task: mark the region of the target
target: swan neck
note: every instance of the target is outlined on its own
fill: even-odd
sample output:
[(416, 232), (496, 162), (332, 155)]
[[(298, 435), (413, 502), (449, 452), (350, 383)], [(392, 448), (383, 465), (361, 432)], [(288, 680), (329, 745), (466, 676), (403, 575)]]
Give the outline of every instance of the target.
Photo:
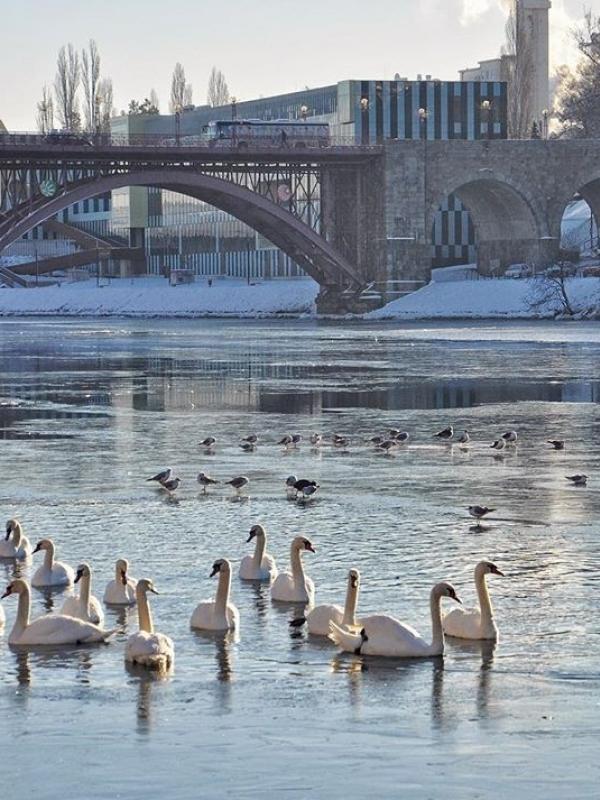
[(30, 592), (28, 587), (26, 587), (19, 594), (16, 619), (12, 629), (11, 638), (16, 635), (20, 635), (29, 625), (30, 611)]
[(486, 578), (485, 574), (476, 574), (475, 580), (477, 593), (479, 601), (481, 616), (481, 622), (482, 626), (490, 625), (493, 620), (493, 608), (487, 586)]
[(17, 551), (21, 545), (22, 539), (22, 534), (20, 526), (17, 525), (12, 532), (11, 539), (14, 547)]
[(296, 547), (292, 545), (291, 554), (291, 567), (294, 583), (297, 585), (305, 583), (305, 577), (300, 550)]
[(430, 597), (430, 606), (432, 626), (432, 640), (431, 647), (433, 656), (443, 652), (444, 642), (441, 613), (441, 595), (433, 590)]
[(153, 622), (150, 607), (145, 588), (138, 585), (136, 591), (138, 611), (139, 627), (140, 631), (144, 631), (153, 634), (154, 630)]
[(355, 619), (359, 590), (359, 586), (353, 586), (353, 581), (349, 579), (344, 609), (343, 625), (354, 626), (356, 625), (356, 619)]
[(49, 544), (45, 550), (44, 563), (44, 567), (49, 570), (53, 567), (55, 552), (55, 548), (53, 543), (49, 543)]
[(266, 536), (256, 536), (256, 542), (254, 556), (254, 564), (258, 569), (261, 565), (266, 548)]
[(219, 578), (215, 601), (215, 613), (226, 613), (230, 593), (231, 577), (231, 572), (229, 568), (222, 567), (219, 572)]
[(81, 605), (85, 610), (89, 612), (89, 607), (91, 592), (91, 574), (84, 574), (81, 579), (80, 600)]

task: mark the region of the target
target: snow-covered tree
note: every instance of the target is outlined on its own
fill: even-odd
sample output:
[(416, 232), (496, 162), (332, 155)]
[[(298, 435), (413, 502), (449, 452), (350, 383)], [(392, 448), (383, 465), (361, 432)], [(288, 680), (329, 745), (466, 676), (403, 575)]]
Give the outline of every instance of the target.
[(574, 72), (563, 66), (560, 73), (560, 84), (557, 96), (558, 105), (556, 116), (561, 126), (559, 135), (567, 137), (600, 138), (600, 16), (593, 15), (591, 11), (586, 11), (583, 24), (573, 32), (580, 55), (580, 59)]

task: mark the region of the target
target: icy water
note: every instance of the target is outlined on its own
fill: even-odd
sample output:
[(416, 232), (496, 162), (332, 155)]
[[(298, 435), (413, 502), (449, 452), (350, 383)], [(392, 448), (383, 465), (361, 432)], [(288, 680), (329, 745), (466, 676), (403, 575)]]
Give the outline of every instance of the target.
[[(162, 595), (151, 598), (156, 628), (174, 638), (176, 666), (168, 680), (145, 679), (124, 669), (123, 650), (128, 632), (136, 629), (137, 614), (107, 612), (107, 626), (120, 629), (111, 645), (50, 652), (15, 653), (6, 642), (17, 606), (13, 596), (2, 601), (8, 623), (0, 638), (0, 797), (173, 798), (482, 798), (597, 798), (600, 775), (600, 531), (600, 326), (592, 324), (373, 326), (281, 322), (29, 321), (0, 321), (0, 515), (19, 517), (29, 538), (54, 537), (59, 557), (74, 565), (86, 559), (94, 566), (94, 592), (101, 597), (117, 556), (128, 556), (133, 576), (151, 576)], [(389, 611), (429, 635), (428, 595), (432, 584), (447, 577), (469, 605), (473, 602), (472, 567), (481, 558), (492, 558), (507, 575), (488, 580), (502, 637), (497, 647), (448, 642), (445, 657), (416, 663), (338, 655), (333, 644), (290, 631), (288, 623), (299, 610), (272, 605), (267, 587), (233, 581), (233, 599), (242, 614), (239, 640), (191, 633), (188, 619), (197, 602), (213, 594), (212, 561), (227, 556), (237, 569), (251, 525), (263, 522), (281, 570), (288, 564), (289, 541), (298, 533), (310, 537), (317, 552), (303, 558), (317, 589), (317, 602), (344, 602), (347, 569), (356, 566), (363, 576), (359, 612)], [(346, 433), (352, 440), (348, 450), (302, 446), (286, 453), (274, 441), (286, 432)], [(223, 480), (242, 473), (251, 477), (249, 499), (235, 502), (222, 486), (203, 498), (194, 479), (200, 468)], [(391, 426), (410, 430), (411, 444), (388, 458), (360, 441)], [(289, 473), (313, 477), (322, 485), (316, 500), (304, 506), (286, 499), (283, 482)], [(167, 464), (183, 479), (175, 501), (143, 479)], [(468, 450), (436, 442), (430, 434), (450, 423), (474, 437)], [(488, 444), (510, 427), (519, 430), (519, 447), (496, 459)], [(496, 515), (482, 531), (474, 528), (465, 508), (473, 502), (497, 507)], [(60, 607), (64, 595), (33, 592), (33, 614)], [(242, 453), (237, 438), (253, 431), (262, 437), (256, 453)], [(571, 487), (564, 476), (577, 471), (591, 476), (588, 488)], [(33, 570), (1, 562), (0, 581)], [(203, 453), (197, 443), (208, 434), (219, 439), (214, 455)], [(549, 438), (567, 439), (565, 452), (554, 452), (544, 443)]]

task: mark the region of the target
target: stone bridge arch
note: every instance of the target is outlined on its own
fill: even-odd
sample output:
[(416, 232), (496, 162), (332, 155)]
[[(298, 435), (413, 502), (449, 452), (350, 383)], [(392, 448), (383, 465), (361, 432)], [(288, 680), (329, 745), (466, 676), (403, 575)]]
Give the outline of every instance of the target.
[(0, 251), (32, 229), (73, 204), (116, 189), (137, 186), (164, 188), (199, 199), (228, 213), (245, 223), (269, 240), (294, 260), (303, 270), (323, 287), (352, 287), (358, 290), (365, 283), (358, 270), (325, 239), (296, 217), (273, 202), (238, 184), (188, 169), (162, 168), (112, 174), (68, 184), (66, 191), (50, 199), (38, 198), (24, 213), (16, 214), (13, 222), (10, 211), (5, 215), (0, 228)]
[(511, 263), (523, 261), (539, 265), (551, 259), (559, 241), (559, 232), (549, 229), (543, 205), (524, 188), (516, 185), (490, 168), (480, 168), (476, 175), (468, 174), (454, 181), (448, 189), (438, 190), (429, 209), (429, 231), (432, 236), (434, 217), (445, 198), (452, 194), (457, 197), (470, 214), (474, 229), (477, 254), (477, 262), (480, 272), (487, 274), (500, 272)]

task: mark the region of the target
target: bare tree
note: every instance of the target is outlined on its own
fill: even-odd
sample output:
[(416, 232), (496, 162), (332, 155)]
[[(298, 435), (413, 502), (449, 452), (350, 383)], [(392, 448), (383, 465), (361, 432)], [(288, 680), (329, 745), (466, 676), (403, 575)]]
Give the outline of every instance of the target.
[(511, 5), (505, 29), (506, 41), (503, 51), (508, 89), (508, 107), (507, 111), (508, 133), (509, 138), (523, 139), (529, 138), (532, 124), (531, 114), (534, 67), (531, 43), (525, 27), (519, 3), (515, 0), (511, 0)]
[(230, 102), (230, 95), (227, 83), (224, 75), (222, 71), (213, 66), (209, 77), (207, 96), (207, 102), (212, 107), (228, 105)]
[(574, 73), (567, 67), (563, 67), (559, 73), (560, 85), (557, 93), (558, 111), (556, 116), (561, 126), (559, 135), (566, 137), (600, 138), (600, 16), (595, 16), (588, 9), (585, 13), (583, 25), (574, 31), (574, 38), (580, 54), (580, 59)]
[(170, 99), (170, 109), (171, 113), (181, 112), (184, 106), (191, 104), (192, 100), (192, 86), (186, 82), (185, 70), (182, 65), (178, 62), (175, 66), (172, 77)]
[(575, 307), (572, 299), (569, 295), (569, 282), (575, 271), (573, 265), (568, 262), (560, 261), (552, 267), (539, 274), (533, 279), (531, 291), (527, 300), (530, 309), (544, 314), (552, 313), (556, 316), (563, 315), (573, 316), (581, 310)]
[(99, 91), (101, 60), (96, 41), (92, 39), (89, 42), (88, 50), (82, 50), (81, 57), (81, 81), (83, 86), (84, 96), (84, 113), (85, 127), (87, 131), (93, 133), (98, 130), (100, 126)]
[(106, 133), (110, 132), (110, 118), (114, 115), (113, 96), (113, 84), (111, 78), (105, 78), (100, 80), (97, 91), (98, 101), (98, 118), (99, 128), (101, 132)]
[(153, 87), (150, 91), (149, 100), (152, 107), (156, 109), (157, 113), (160, 113), (160, 103), (158, 95), (155, 89)]
[(80, 66), (79, 55), (71, 43), (66, 46), (62, 46), (59, 51), (57, 59), (57, 71), (54, 84), (57, 106), (56, 110), (60, 123), (65, 129), (78, 130), (80, 125), (80, 119), (77, 96), (80, 79)]
[(43, 86), (41, 99), (37, 102), (37, 125), (40, 132), (45, 134), (54, 128), (54, 104), (51, 89), (46, 85)]

